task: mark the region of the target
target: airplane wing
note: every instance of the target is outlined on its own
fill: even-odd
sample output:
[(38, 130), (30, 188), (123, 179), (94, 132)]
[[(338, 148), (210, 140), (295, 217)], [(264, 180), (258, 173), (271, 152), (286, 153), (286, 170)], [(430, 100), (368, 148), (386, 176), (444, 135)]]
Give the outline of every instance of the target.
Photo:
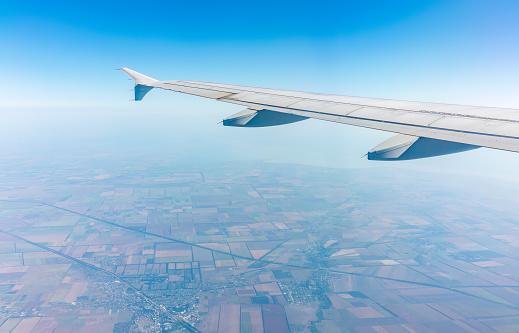
[(262, 127), (286, 124), (313, 118), (398, 133), (397, 135), (383, 142), (368, 152), (368, 160), (407, 160), (449, 154), (484, 147), (519, 152), (519, 110), (512, 109), (468, 106), (354, 97), (250, 87), (235, 85), (183, 80), (169, 81), (159, 81), (126, 68), (120, 68), (135, 81), (135, 100), (139, 101), (154, 87), (204, 97), (235, 104), (243, 105), (246, 109), (225, 119), (222, 125), (245, 127)]

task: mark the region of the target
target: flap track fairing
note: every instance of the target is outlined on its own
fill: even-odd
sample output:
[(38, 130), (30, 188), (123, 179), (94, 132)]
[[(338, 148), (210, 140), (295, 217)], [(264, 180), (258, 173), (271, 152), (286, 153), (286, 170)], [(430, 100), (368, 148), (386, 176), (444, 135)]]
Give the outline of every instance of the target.
[(248, 127), (264, 127), (281, 125), (301, 121), (307, 119), (307, 117), (285, 113), (278, 112), (267, 110), (262, 110), (246, 109), (223, 120), (223, 126)]
[(383, 142), (368, 152), (368, 160), (384, 160), (388, 161), (403, 160), (409, 160), (451, 154), (479, 148), (478, 146), (455, 142), (440, 140), (436, 139), (399, 134)]

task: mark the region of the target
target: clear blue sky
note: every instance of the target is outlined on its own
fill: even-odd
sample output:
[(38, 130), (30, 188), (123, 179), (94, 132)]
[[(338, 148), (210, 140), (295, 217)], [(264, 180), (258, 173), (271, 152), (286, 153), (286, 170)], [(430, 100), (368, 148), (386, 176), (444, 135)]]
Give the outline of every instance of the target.
[[(177, 116), (171, 115), (169, 121), (194, 121), (187, 110), (198, 115), (200, 123), (206, 116), (209, 127), (222, 117), (240, 110), (235, 106), (154, 90), (140, 103), (129, 103), (131, 83), (115, 68), (128, 67), (158, 79), (188, 79), (350, 95), (465, 104), (519, 107), (519, 1), (460, 0), (440, 1), (379, 1), (359, 0), (310, 2), (298, 1), (123, 1), (6, 1), (0, 2), (0, 70), (0, 107), (8, 124), (20, 124), (14, 115), (21, 108), (103, 111), (128, 110), (137, 114), (144, 109), (177, 111)], [(344, 156), (355, 156), (370, 149), (388, 135), (376, 131), (313, 123), (248, 133), (217, 129), (232, 142), (237, 132), (245, 140), (258, 140), (265, 133), (280, 138), (287, 134), (305, 140), (301, 131), (313, 131), (324, 137), (320, 143), (355, 140)], [(499, 152), (473, 152), (470, 156), (478, 161), (480, 153), (506, 160), (519, 159), (519, 155)], [(440, 158), (431, 164), (450, 163)], [(46, 129), (34, 123), (33, 131)], [(45, 117), (44, 111), (38, 111), (39, 117)], [(462, 161), (456, 157), (448, 161)]]

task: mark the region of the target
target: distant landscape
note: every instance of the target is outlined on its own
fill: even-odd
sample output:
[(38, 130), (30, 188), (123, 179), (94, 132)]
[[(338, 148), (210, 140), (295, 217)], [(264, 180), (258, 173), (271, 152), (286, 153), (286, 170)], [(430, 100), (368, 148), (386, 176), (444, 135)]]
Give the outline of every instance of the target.
[(261, 162), (183, 164), (149, 158), (144, 153), (92, 156), (73, 151), (66, 154), (3, 157), (0, 168), (0, 331), (5, 332), (141, 331), (266, 332), (476, 332), (515, 331), (519, 317), (519, 234), (517, 184), (476, 177), (445, 175), (388, 168), (339, 169)]

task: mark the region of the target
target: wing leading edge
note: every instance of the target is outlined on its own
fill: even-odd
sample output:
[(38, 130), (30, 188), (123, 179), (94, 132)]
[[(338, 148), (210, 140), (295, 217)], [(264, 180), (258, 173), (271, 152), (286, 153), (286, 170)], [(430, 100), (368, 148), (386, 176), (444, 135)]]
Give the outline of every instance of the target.
[(515, 109), (481, 107), (354, 97), (290, 91), (195, 81), (158, 81), (126, 68), (120, 68), (135, 81), (135, 100), (139, 101), (154, 87), (204, 97), (235, 104), (243, 105), (247, 109), (224, 120), (224, 126), (259, 127), (281, 125), (312, 118), (399, 133), (372, 149), (367, 155), (369, 160), (407, 160), (455, 153), (483, 147), (519, 152), (519, 110)]

